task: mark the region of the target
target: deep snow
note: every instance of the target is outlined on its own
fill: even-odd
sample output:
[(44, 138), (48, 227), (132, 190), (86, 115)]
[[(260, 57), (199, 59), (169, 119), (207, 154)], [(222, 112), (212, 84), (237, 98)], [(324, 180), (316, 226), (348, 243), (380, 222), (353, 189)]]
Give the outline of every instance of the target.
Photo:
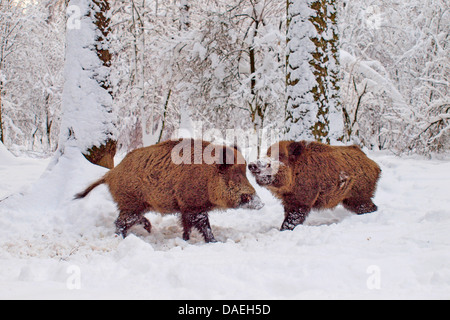
[(282, 206), (266, 189), (256, 188), (266, 205), (261, 211), (232, 210), (212, 213), (209, 218), (218, 243), (206, 244), (196, 231), (189, 242), (181, 240), (182, 230), (176, 216), (147, 215), (154, 227), (150, 236), (138, 226), (126, 240), (114, 235), (114, 221), (118, 213), (105, 186), (100, 186), (82, 201), (72, 201), (71, 197), (107, 171), (92, 165), (76, 152), (68, 148), (65, 156), (50, 164), (52, 171), (45, 170), (51, 161), (13, 157), (0, 143), (0, 298), (57, 298), (233, 299), (245, 299), (376, 298), (427, 298), (450, 299), (450, 161), (413, 158), (400, 158), (383, 153), (369, 153), (370, 157), (379, 163), (383, 171), (375, 201), (379, 208), (379, 212), (361, 216), (354, 215), (340, 207), (332, 211), (313, 212), (304, 224), (293, 231), (278, 232), (283, 219)]

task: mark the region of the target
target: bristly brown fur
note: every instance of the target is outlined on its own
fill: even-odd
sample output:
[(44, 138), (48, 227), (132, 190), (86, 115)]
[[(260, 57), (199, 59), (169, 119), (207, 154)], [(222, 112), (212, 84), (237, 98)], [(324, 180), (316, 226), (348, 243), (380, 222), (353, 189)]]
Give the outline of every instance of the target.
[[(136, 224), (142, 224), (147, 231), (151, 231), (151, 223), (143, 216), (147, 211), (154, 211), (163, 214), (181, 213), (181, 219), (184, 229), (183, 238), (187, 240), (193, 227), (199, 230), (207, 242), (215, 241), (210, 226), (208, 218), (208, 212), (215, 209), (237, 208), (245, 202), (255, 197), (256, 193), (246, 177), (246, 164), (237, 162), (237, 158), (243, 156), (236, 149), (221, 146), (212, 148), (210, 142), (186, 139), (177, 141), (169, 141), (148, 147), (137, 149), (128, 154), (117, 167), (111, 170), (101, 179), (90, 186), (84, 191), (76, 195), (76, 200), (85, 197), (92, 189), (103, 183), (107, 184), (114, 200), (117, 204), (120, 211), (116, 224), (116, 233), (126, 236), (130, 227)], [(172, 150), (181, 143), (187, 144), (190, 159), (192, 164), (175, 164), (171, 157)], [(194, 159), (194, 155), (202, 155), (206, 152), (210, 152), (213, 156), (221, 159), (212, 164), (207, 164), (204, 159), (197, 165), (198, 159)], [(234, 164), (229, 164), (226, 160), (234, 156), (235, 160)]]
[[(334, 208), (340, 203), (349, 210), (358, 214), (362, 214), (376, 211), (377, 207), (372, 201), (381, 172), (379, 166), (365, 155), (358, 146), (331, 146), (316, 142), (296, 141), (280, 141), (279, 146), (279, 155), (272, 155), (272, 149), (276, 150), (273, 145), (268, 151), (268, 155), (277, 158), (283, 164), (265, 187), (269, 189), (275, 196), (282, 200), (285, 211), (285, 220), (281, 228), (283, 230), (292, 230), (295, 226), (304, 222), (311, 209), (317, 209)], [(254, 167), (256, 177), (259, 169)]]

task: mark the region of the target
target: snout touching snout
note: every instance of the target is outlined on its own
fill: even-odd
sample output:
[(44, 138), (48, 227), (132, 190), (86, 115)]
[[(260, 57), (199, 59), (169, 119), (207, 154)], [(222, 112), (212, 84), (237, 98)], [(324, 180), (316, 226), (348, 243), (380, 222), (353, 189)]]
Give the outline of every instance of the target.
[(257, 174), (262, 172), (263, 171), (271, 168), (271, 161), (267, 160), (269, 159), (266, 159), (262, 160), (258, 160), (255, 162), (253, 162), (248, 165), (248, 169), (254, 174)]
[(248, 169), (249, 169), (251, 173), (255, 174), (260, 173), (260, 171), (256, 163), (254, 162), (253, 162), (248, 165)]
[(254, 162), (251, 162), (248, 166), (249, 171), (255, 176), (256, 182), (260, 185), (267, 185), (272, 183), (275, 175), (278, 170), (279, 164), (273, 160), (269, 158), (261, 159)]

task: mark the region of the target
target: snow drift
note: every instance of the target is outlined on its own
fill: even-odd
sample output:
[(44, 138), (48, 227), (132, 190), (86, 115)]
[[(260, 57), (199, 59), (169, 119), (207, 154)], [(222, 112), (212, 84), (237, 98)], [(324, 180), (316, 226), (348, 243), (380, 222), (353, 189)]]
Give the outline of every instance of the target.
[[(0, 149), (0, 192), (10, 197), (0, 202), (0, 298), (135, 298), (158, 299), (243, 299), (378, 298), (431, 298), (448, 299), (450, 295), (450, 212), (448, 193), (450, 177), (450, 162), (438, 160), (402, 159), (380, 153), (370, 154), (382, 167), (383, 173), (375, 200), (379, 206), (378, 213), (356, 216), (340, 207), (333, 211), (316, 212), (293, 231), (279, 232), (283, 216), (282, 205), (267, 192), (251, 180), (266, 205), (261, 211), (233, 210), (211, 213), (210, 221), (218, 243), (205, 244), (200, 234), (194, 233), (188, 242), (181, 240), (182, 231), (177, 216), (163, 216), (152, 213), (146, 214), (154, 227), (150, 235), (138, 227), (125, 240), (114, 235), (114, 221), (118, 213), (106, 187), (102, 186), (82, 201), (72, 201), (73, 195), (105, 173), (105, 169), (90, 164), (78, 153), (67, 147), (65, 156), (45, 170), (48, 161), (12, 158)], [(22, 191), (17, 193), (4, 178), (4, 171), (23, 182)]]

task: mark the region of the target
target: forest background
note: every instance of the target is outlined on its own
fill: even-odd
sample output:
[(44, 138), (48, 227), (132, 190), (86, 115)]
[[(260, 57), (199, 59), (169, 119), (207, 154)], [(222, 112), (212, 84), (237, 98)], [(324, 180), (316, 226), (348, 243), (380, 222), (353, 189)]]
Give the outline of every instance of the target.
[[(109, 75), (106, 87), (112, 98), (111, 112), (116, 118), (114, 125), (118, 149), (126, 152), (141, 146), (169, 139), (180, 125), (181, 116), (187, 114), (195, 121), (201, 121), (204, 129), (240, 129), (255, 132), (262, 129), (298, 133), (298, 121), (292, 121), (292, 114), (289, 110), (289, 80), (287, 76), (289, 53), (287, 44), (292, 36), (289, 26), (295, 12), (287, 10), (286, 0), (136, 0), (126, 1), (109, 1), (109, 8), (103, 13), (108, 20), (108, 35), (102, 45), (110, 54)], [(376, 0), (329, 0), (322, 2), (336, 12), (335, 31), (337, 79), (336, 109), (343, 125), (342, 134), (337, 140), (377, 150), (390, 150), (396, 154), (447, 152), (450, 147), (450, 100), (448, 95), (449, 59), (448, 47), (450, 19), (448, 2), (444, 0), (414, 0), (408, 1)], [(58, 149), (63, 118), (64, 85), (67, 79), (63, 71), (67, 68), (67, 30), (77, 28), (78, 7), (61, 0), (0, 0), (0, 140), (11, 150), (17, 152), (33, 151), (49, 154)], [(302, 134), (293, 134), (293, 138), (300, 138)]]

